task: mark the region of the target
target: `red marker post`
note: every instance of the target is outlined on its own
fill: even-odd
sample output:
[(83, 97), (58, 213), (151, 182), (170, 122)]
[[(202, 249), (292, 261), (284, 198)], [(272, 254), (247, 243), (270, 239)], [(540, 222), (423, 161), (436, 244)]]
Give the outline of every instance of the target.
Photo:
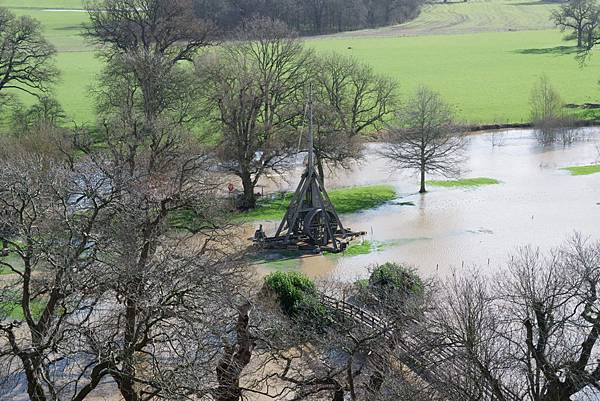
[(235, 186), (234, 187), (233, 183), (229, 183), (227, 186), (228, 191), (232, 209), (233, 211), (235, 208), (235, 200), (233, 194), (234, 196)]

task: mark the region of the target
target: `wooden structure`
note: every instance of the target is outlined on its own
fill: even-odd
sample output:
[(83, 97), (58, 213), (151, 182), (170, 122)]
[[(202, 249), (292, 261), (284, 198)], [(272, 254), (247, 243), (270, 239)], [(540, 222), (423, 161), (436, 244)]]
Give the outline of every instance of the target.
[[(415, 374), (429, 384), (433, 389), (438, 388), (449, 391), (445, 383), (457, 382), (470, 375), (472, 367), (465, 366), (455, 355), (463, 351), (442, 338), (438, 338), (432, 343), (428, 337), (418, 333), (414, 333), (409, 329), (398, 330), (392, 323), (366, 310), (348, 302), (331, 297), (320, 293), (320, 300), (324, 306), (343, 320), (348, 319), (364, 327), (382, 334), (391, 346), (389, 357), (396, 360), (401, 364), (407, 367)], [(488, 383), (480, 383), (479, 394), (477, 398), (480, 401), (499, 401), (493, 389)], [(463, 393), (452, 394), (452, 400), (467, 401), (473, 401)], [(410, 322), (414, 327), (418, 327), (421, 323), (406, 315), (406, 322)], [(505, 399), (512, 401), (517, 401), (511, 398)]]
[(311, 98), (309, 102), (308, 158), (305, 171), (289, 205), (286, 213), (277, 230), (275, 236), (267, 237), (261, 227), (255, 234), (254, 241), (267, 249), (282, 249), (312, 251), (317, 253), (323, 250), (336, 253), (344, 250), (351, 239), (366, 234), (366, 232), (354, 232), (344, 227), (323, 185), (323, 181), (319, 175), (315, 165), (313, 134), (313, 107)]

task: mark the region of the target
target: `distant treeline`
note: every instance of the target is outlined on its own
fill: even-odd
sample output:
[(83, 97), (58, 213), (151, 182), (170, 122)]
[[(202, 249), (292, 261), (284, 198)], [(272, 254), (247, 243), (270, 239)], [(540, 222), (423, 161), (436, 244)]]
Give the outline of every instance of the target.
[(330, 33), (367, 28), (371, 28), (404, 22), (414, 18), (419, 14), (423, 0), (195, 0), (196, 11), (199, 16), (212, 20), (225, 32), (239, 26), (240, 22), (251, 17), (262, 16), (280, 20), (303, 35), (310, 35)]

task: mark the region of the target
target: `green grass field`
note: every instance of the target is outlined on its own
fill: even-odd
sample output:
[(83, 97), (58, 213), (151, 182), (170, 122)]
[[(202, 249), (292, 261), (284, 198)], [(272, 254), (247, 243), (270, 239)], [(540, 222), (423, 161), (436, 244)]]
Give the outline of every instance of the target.
[(421, 83), (439, 92), (454, 106), (457, 117), (465, 123), (517, 123), (529, 121), (529, 101), (531, 89), (540, 76), (546, 75), (567, 103), (600, 102), (600, 88), (597, 83), (600, 76), (600, 55), (594, 56), (586, 67), (581, 68), (575, 58), (571, 48), (564, 46), (560, 32), (551, 30), (512, 32), (490, 32), (473, 34), (433, 35), (412, 37), (352, 38), (322, 39), (310, 42), (311, 46), (321, 51), (334, 51), (352, 55), (372, 65), (376, 71), (392, 76), (399, 82), (401, 95), (409, 95)]
[[(401, 94), (404, 99), (417, 85), (424, 84), (440, 92), (455, 108), (457, 118), (466, 123), (519, 123), (529, 121), (529, 95), (534, 82), (542, 75), (546, 75), (568, 103), (600, 102), (600, 54), (593, 56), (585, 67), (581, 68), (575, 59), (572, 44), (561, 41), (564, 34), (553, 28), (548, 18), (555, 4), (542, 1), (524, 2), (512, 0), (473, 1), (465, 3), (435, 4), (427, 6), (417, 19), (406, 24), (374, 30), (361, 31), (307, 40), (307, 45), (321, 52), (337, 52), (351, 55), (373, 66), (376, 71), (391, 76), (399, 82)], [(59, 51), (57, 63), (63, 74), (56, 90), (58, 97), (70, 118), (78, 122), (94, 122), (93, 104), (89, 92), (101, 67), (92, 49), (80, 35), (81, 26), (87, 19), (86, 13), (78, 11), (50, 11), (49, 8), (70, 9), (82, 9), (82, 0), (0, 0), (0, 6), (10, 7), (15, 14), (29, 14), (43, 21), (46, 34)]]
[(470, 0), (466, 2), (458, 0), (445, 3), (441, 2), (425, 4), (419, 17), (404, 24), (362, 31), (341, 33), (335, 36), (354, 36), (361, 35), (384, 36), (419, 35), (466, 33), (497, 31), (514, 31), (544, 29), (550, 29), (555, 28), (549, 18), (553, 9), (558, 7), (557, 3), (542, 1), (504, 0)]
[[(396, 198), (396, 193), (393, 187), (385, 185), (374, 185), (368, 186), (337, 189), (329, 191), (329, 196), (339, 214), (352, 213), (377, 207)], [(287, 193), (282, 196), (278, 196), (274, 198), (265, 198), (260, 200), (256, 209), (249, 212), (240, 214), (238, 219), (246, 221), (269, 220), (278, 220), (283, 218), (291, 199), (292, 193)]]
[(445, 187), (474, 187), (486, 185), (493, 185), (498, 184), (501, 182), (492, 178), (479, 177), (477, 178), (468, 178), (456, 180), (428, 180), (427, 183), (432, 186)]
[(593, 164), (595, 165), (580, 166), (576, 166), (563, 168), (560, 170), (564, 170), (567, 171), (573, 176), (589, 175), (592, 174), (600, 173), (600, 164)]
[(0, 6), (14, 8), (23, 8), (46, 9), (83, 9), (83, 0), (2, 0), (0, 2)]
[[(342, 214), (353, 213), (375, 208), (384, 204), (398, 197), (393, 187), (386, 185), (372, 185), (368, 186), (364, 186), (336, 189), (327, 192), (338, 213)], [(274, 221), (281, 220), (286, 212), (292, 197), (293, 193), (275, 193), (270, 196), (266, 196), (258, 200), (256, 208), (250, 211), (236, 214), (232, 216), (233, 222), (242, 223), (254, 221)], [(198, 226), (197, 217), (193, 211), (181, 211), (170, 215), (170, 223), (173, 228), (178, 229), (193, 229)]]

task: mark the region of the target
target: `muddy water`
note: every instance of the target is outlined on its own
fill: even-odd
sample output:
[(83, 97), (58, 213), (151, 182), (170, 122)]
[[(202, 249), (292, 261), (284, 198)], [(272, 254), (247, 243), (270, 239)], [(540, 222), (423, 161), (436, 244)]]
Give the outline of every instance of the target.
[[(443, 188), (429, 187), (429, 193), (422, 195), (415, 192), (418, 188), (417, 177), (408, 172), (392, 171), (377, 154), (378, 144), (370, 145), (364, 162), (350, 171), (338, 172), (326, 178), (328, 187), (385, 183), (395, 186), (399, 195), (397, 202), (372, 210), (342, 217), (344, 224), (356, 230), (369, 231), (367, 238), (381, 244), (379, 251), (353, 257), (337, 256), (313, 256), (286, 262), (278, 267), (299, 269), (314, 277), (334, 277), (345, 280), (351, 280), (366, 275), (370, 265), (390, 261), (403, 262), (414, 266), (424, 275), (444, 275), (455, 269), (475, 268), (492, 271), (507, 261), (508, 254), (526, 243), (546, 250), (559, 244), (575, 231), (600, 239), (600, 174), (584, 176), (571, 176), (560, 167), (595, 163), (599, 160), (600, 128), (583, 130), (586, 139), (568, 147), (559, 146), (547, 147), (538, 146), (531, 130), (515, 130), (502, 133), (502, 146), (492, 146), (492, 136), (497, 138), (500, 134), (485, 133), (472, 136), (468, 149), (469, 160), (463, 177), (489, 177), (501, 180), (502, 184), (470, 188)], [(287, 183), (280, 184), (280, 188), (294, 187), (294, 179)], [(269, 230), (274, 230), (276, 223), (272, 222), (265, 227)], [(402, 202), (412, 202), (414, 206), (399, 205)], [(268, 265), (260, 270), (267, 271), (275, 267)]]

